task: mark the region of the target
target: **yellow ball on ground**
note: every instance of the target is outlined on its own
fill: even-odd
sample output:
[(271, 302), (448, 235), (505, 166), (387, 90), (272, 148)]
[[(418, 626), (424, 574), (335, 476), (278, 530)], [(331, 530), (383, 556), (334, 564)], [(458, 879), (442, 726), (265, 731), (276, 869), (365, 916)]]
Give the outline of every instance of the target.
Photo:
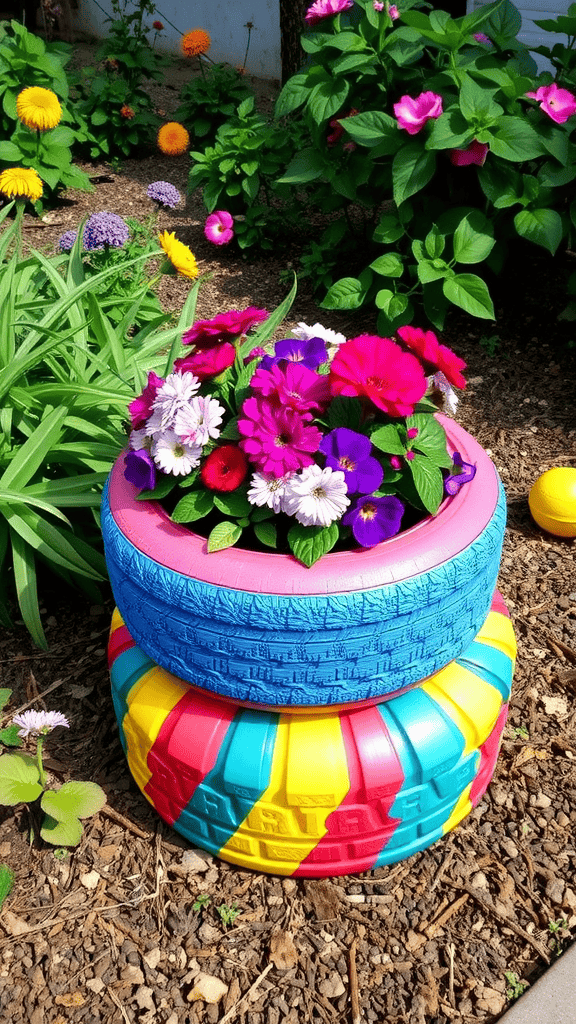
[(540, 476), (530, 490), (528, 501), (531, 513), (537, 524), (551, 534), (563, 537), (576, 537), (576, 468), (558, 467), (547, 471)]

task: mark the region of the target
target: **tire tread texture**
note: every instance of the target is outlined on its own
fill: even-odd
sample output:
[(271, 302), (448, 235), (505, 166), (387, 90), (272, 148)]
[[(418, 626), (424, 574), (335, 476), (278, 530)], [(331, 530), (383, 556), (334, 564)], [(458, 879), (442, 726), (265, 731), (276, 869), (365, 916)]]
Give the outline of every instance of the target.
[(106, 488), (102, 505), (102, 525), (109, 576), (117, 606), (136, 644), (164, 669), (206, 691), (235, 701), (277, 706), (330, 705), (380, 698), (413, 684), (437, 671), (463, 652), (475, 636), (488, 614), (499, 568), (506, 517), (504, 490), (500, 484), (497, 504), (484, 529), (473, 542), (435, 568), (389, 585), (351, 592), (303, 596), (253, 593), (206, 583), (164, 567), (137, 549), (119, 528), (111, 512)]

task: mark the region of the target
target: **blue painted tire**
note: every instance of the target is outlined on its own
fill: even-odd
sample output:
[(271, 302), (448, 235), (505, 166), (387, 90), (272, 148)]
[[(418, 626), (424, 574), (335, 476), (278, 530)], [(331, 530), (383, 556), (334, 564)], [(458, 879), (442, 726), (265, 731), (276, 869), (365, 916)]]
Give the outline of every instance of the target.
[(135, 501), (135, 490), (124, 478), (122, 456), (113, 469), (102, 500), (102, 527), (111, 586), (120, 612), (137, 645), (161, 667), (200, 688), (238, 702), (281, 707), (335, 705), (376, 699), (410, 686), (440, 669), (465, 651), (486, 618), (496, 584), (505, 524), (505, 498), (495, 468), (484, 451), (461, 427), (444, 419), (450, 446), (478, 468), (474, 480), (445, 502), (437, 516), (369, 550), (332, 553), (308, 570), (290, 556), (249, 552), (234, 548), (208, 555), (205, 539), (172, 522), (157, 503)]

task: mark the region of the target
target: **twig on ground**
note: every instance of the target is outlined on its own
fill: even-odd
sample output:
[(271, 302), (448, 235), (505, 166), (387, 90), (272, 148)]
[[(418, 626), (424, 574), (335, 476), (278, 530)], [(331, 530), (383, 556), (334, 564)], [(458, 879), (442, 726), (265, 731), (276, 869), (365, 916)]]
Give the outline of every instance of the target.
[(510, 916), (501, 912), (487, 899), (471, 886), (464, 884), (458, 883), (446, 878), (445, 883), (456, 889), (467, 892), (487, 913), (493, 916), (529, 944), (545, 961), (548, 965), (550, 962), (550, 956), (548, 951), (539, 941), (535, 939)]
[(125, 1022), (125, 1024), (132, 1024), (132, 1022), (128, 1016), (126, 1011), (124, 1007), (116, 995), (111, 988), (107, 985), (106, 990), (108, 994), (120, 1011)]
[(127, 829), (139, 837), (148, 840), (152, 838), (151, 833), (142, 829), (108, 804), (107, 804), (102, 808), (100, 813), (104, 815), (117, 824), (123, 825)]
[(229, 1024), (244, 1007), (250, 998), (270, 971), (275, 966), (271, 961), (264, 969), (252, 985), (240, 999), (224, 1016), (221, 1020), (219, 1024)]
[(361, 1020), (361, 1015), (359, 1001), (359, 995), (356, 962), (356, 953), (357, 941), (355, 937), (351, 944), (349, 952), (349, 974), (350, 996), (352, 1015), (352, 1024), (360, 1024)]

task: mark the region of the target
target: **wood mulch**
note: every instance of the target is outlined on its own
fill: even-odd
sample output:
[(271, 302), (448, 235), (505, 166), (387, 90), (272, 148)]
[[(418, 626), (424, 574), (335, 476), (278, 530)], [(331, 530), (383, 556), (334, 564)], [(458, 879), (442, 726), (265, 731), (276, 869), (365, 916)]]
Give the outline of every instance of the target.
[[(0, 859), (16, 871), (16, 884), (0, 915), (0, 1019), (29, 1024), (197, 1024), (299, 1024), (327, 1024), (335, 1019), (396, 1024), (493, 1024), (509, 1004), (507, 972), (514, 972), (520, 985), (532, 983), (576, 936), (576, 587), (575, 542), (546, 535), (531, 521), (526, 496), (539, 473), (553, 466), (576, 465), (576, 354), (573, 325), (556, 319), (564, 304), (561, 274), (571, 255), (551, 259), (532, 249), (500, 289), (496, 323), (484, 323), (454, 314), (444, 337), (470, 364), (458, 419), (492, 455), (508, 492), (509, 518), (499, 585), (513, 617), (519, 648), (511, 711), (495, 776), (479, 807), (453, 832), (426, 851), (396, 865), (360, 875), (314, 881), (266, 876), (235, 868), (189, 846), (161, 822), (129, 776), (111, 706), (105, 651), (112, 601), (106, 588), (98, 606), (45, 583), (42, 612), (50, 652), (35, 650), (21, 623), (0, 638), (0, 685), (13, 688), (10, 713), (25, 706), (62, 710), (72, 722), (70, 731), (59, 730), (48, 740), (48, 767), (56, 779), (93, 779), (106, 789), (107, 806), (87, 824), (81, 845), (59, 860), (52, 850), (28, 847), (24, 811), (0, 808)], [(264, 259), (247, 260), (211, 246), (201, 233), (205, 214), (197, 194), (159, 223), (192, 247), (203, 271), (213, 275), (200, 292), (198, 316), (245, 304), (274, 307), (287, 291), (278, 274), (294, 261), (300, 241)], [(165, 178), (185, 192), (188, 160), (152, 155), (112, 173), (107, 166), (89, 168), (92, 175), (106, 175), (93, 196), (73, 193), (41, 223), (27, 217), (25, 229), (29, 243), (50, 252), (60, 234), (77, 224), (84, 212), (103, 210), (143, 216), (147, 183)], [(349, 334), (375, 328), (369, 317), (320, 312), (304, 286), (291, 313), (290, 323), (322, 321)], [(182, 279), (164, 278), (160, 295), (166, 308), (178, 309), (191, 286)], [(196, 997), (206, 984), (218, 987), (219, 1002)], [(168, 94), (159, 100), (169, 111)]]

